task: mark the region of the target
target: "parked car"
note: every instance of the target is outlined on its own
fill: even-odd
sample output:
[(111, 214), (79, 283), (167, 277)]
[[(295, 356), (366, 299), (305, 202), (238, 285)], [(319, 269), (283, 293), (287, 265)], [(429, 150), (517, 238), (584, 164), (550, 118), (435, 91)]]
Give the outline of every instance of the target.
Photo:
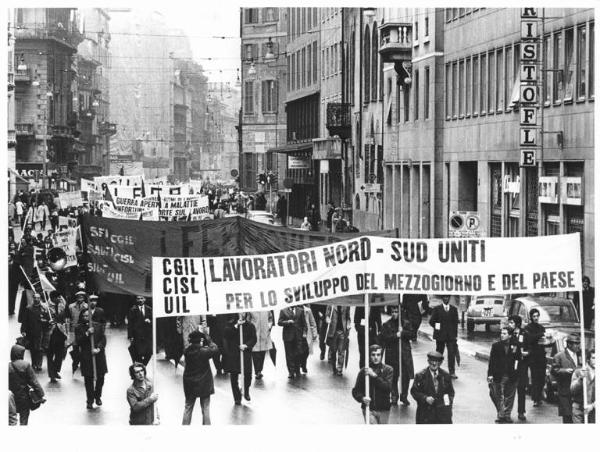
[(467, 332), (473, 332), (477, 324), (484, 324), (487, 332), (492, 324), (500, 324), (505, 316), (504, 299), (502, 296), (479, 296), (472, 299), (467, 310)]
[[(544, 344), (547, 362), (545, 391), (547, 400), (556, 401), (557, 384), (555, 378), (550, 371), (554, 355), (566, 348), (565, 338), (570, 334), (580, 334), (580, 326), (578, 314), (573, 303), (570, 299), (562, 297), (536, 296), (526, 296), (512, 299), (506, 315), (520, 315), (523, 320), (523, 327), (529, 322), (528, 313), (533, 308), (537, 308), (540, 313), (540, 322), (546, 329)], [(586, 349), (594, 348), (594, 335), (592, 331), (585, 330), (585, 344)], [(582, 340), (582, 349), (584, 344)]]
[(275, 225), (273, 214), (269, 212), (260, 210), (249, 210), (246, 214), (246, 218), (253, 221), (266, 224)]

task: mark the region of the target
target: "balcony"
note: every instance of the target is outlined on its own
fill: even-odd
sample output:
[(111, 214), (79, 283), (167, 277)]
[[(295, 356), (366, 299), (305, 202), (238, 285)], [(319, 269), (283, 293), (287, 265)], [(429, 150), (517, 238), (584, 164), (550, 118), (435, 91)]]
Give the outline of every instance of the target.
[(406, 23), (397, 23), (391, 22), (382, 25), (379, 27), (381, 39), (380, 42), (379, 52), (384, 62), (410, 61), (412, 58), (412, 24)]
[(313, 159), (318, 160), (327, 160), (342, 159), (342, 140), (339, 138), (321, 138), (313, 140)]
[(73, 21), (66, 22), (66, 28), (60, 20), (55, 23), (25, 23), (15, 29), (15, 36), (17, 40), (34, 39), (51, 39), (60, 42), (69, 46), (76, 51), (78, 44), (82, 42), (84, 37), (78, 30), (77, 24)]
[(32, 80), (31, 71), (28, 67), (27, 69), (21, 70), (17, 69), (14, 74), (14, 77), (15, 83), (25, 83), (29, 84)]
[(53, 125), (51, 129), (53, 137), (66, 138), (71, 138), (73, 137), (72, 132), (70, 127), (59, 125)]
[(8, 90), (9, 92), (13, 90), (14, 90), (15, 84), (15, 76), (14, 72), (8, 72), (8, 78), (7, 76), (8, 86)]
[(326, 113), (326, 128), (328, 129), (331, 136), (339, 135), (342, 138), (349, 138), (351, 134), (351, 105), (348, 103), (328, 103)]
[(15, 129), (17, 138), (18, 137), (34, 136), (34, 124), (32, 123), (15, 123)]

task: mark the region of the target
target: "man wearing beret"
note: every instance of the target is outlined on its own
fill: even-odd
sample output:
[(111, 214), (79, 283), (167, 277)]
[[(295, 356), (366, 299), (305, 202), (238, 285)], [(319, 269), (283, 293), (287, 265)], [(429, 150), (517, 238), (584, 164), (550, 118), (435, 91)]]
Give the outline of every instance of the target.
[(452, 379), (449, 373), (439, 367), (443, 360), (443, 355), (436, 351), (432, 351), (427, 354), (428, 362), (428, 367), (416, 374), (411, 391), (412, 397), (417, 401), (416, 424), (452, 424), (452, 406), (455, 393), (452, 383)]
[(580, 351), (580, 341), (579, 336), (575, 334), (571, 334), (566, 339), (566, 349), (554, 355), (551, 373), (556, 377), (558, 388), (558, 413), (562, 418), (564, 423), (573, 423), (572, 416), (572, 401), (570, 387), (573, 374), (576, 368), (581, 367), (579, 351)]

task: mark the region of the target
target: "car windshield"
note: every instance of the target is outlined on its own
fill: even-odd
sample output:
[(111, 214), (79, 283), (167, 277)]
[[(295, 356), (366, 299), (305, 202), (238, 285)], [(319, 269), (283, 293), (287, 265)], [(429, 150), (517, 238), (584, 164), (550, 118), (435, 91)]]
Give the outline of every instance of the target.
[(577, 322), (578, 320), (575, 312), (572, 306), (566, 305), (550, 305), (542, 307), (538, 306), (540, 313), (540, 322)]

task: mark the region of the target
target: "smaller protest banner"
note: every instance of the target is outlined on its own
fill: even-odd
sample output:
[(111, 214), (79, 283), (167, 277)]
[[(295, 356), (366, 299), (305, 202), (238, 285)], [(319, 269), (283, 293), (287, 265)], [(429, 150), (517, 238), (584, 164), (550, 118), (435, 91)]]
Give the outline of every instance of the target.
[(76, 207), (83, 206), (83, 201), (81, 191), (73, 191), (71, 192), (63, 192), (59, 193), (59, 197), (60, 207), (64, 209), (71, 207)]
[(76, 252), (77, 248), (76, 244), (78, 233), (78, 228), (69, 227), (68, 229), (61, 231), (56, 232), (52, 237), (53, 245), (54, 247), (61, 248), (65, 251), (67, 258), (67, 262), (66, 267), (77, 266), (77, 257)]

